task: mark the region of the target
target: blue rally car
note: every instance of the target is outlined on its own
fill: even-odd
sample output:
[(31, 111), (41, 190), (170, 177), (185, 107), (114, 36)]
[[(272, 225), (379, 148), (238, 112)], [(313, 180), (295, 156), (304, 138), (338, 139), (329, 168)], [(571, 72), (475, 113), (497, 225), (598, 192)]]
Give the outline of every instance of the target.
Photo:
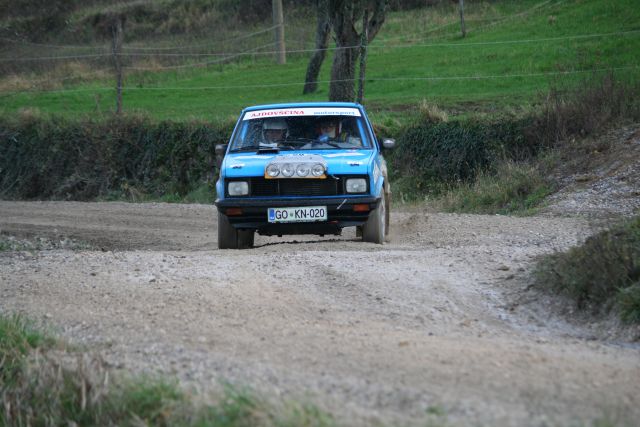
[(222, 249), (237, 249), (253, 247), (255, 232), (264, 235), (315, 234), (340, 234), (344, 227), (357, 227), (357, 233), (364, 241), (382, 244), (389, 233), (390, 188), (382, 148), (393, 148), (394, 140), (378, 141), (363, 106), (353, 103), (334, 103), (326, 102), (267, 105), (250, 107), (242, 111), (229, 142), (216, 147), (216, 153), (223, 158), (220, 165), (220, 175), (216, 184), (218, 217), (218, 247)]

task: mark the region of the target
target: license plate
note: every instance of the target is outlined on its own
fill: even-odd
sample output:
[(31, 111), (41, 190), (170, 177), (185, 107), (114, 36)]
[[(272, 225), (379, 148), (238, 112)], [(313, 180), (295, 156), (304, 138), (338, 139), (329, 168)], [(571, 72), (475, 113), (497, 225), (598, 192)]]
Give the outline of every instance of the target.
[(314, 206), (310, 207), (297, 207), (275, 208), (268, 208), (268, 221), (272, 223), (308, 222), (327, 221), (327, 210), (326, 206)]

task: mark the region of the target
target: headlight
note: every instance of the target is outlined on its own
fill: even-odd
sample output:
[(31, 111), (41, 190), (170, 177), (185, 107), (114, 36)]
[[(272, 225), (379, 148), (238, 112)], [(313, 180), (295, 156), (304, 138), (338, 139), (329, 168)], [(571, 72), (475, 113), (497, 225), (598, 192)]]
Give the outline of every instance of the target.
[(292, 177), (295, 173), (295, 167), (293, 164), (289, 163), (285, 163), (281, 168), (281, 172), (283, 176), (288, 177)]
[(346, 193), (362, 193), (366, 192), (367, 188), (366, 180), (363, 178), (352, 178), (346, 180)]
[(304, 163), (297, 165), (296, 172), (297, 176), (304, 177), (308, 176), (310, 172), (310, 167), (308, 164)]
[(313, 166), (311, 169), (311, 173), (314, 177), (318, 177), (322, 176), (325, 172), (325, 169), (323, 165), (318, 163), (318, 164), (313, 165)]
[(278, 165), (276, 164), (270, 164), (267, 168), (266, 170), (267, 176), (272, 177), (277, 177), (280, 173), (280, 169)]
[(248, 195), (249, 191), (249, 187), (248, 182), (244, 181), (232, 181), (228, 183), (228, 194), (231, 196), (241, 196)]

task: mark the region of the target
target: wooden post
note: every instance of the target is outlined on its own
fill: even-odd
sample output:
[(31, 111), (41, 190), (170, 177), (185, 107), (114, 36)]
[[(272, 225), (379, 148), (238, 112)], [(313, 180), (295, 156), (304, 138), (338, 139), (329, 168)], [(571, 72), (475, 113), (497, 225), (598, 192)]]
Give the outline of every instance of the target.
[(461, 22), (461, 30), (462, 36), (464, 39), (466, 35), (466, 31), (464, 17), (464, 0), (459, 0), (459, 10)]
[(285, 64), (286, 62), (285, 40), (284, 27), (283, 11), (282, 0), (272, 0), (273, 22), (275, 28), (276, 58), (276, 62), (279, 64)]
[(123, 21), (122, 16), (119, 15), (114, 17), (111, 27), (112, 33), (112, 50), (116, 75), (116, 88), (117, 92), (116, 107), (116, 114), (120, 114), (122, 111), (122, 95), (123, 73), (121, 58), (123, 33)]
[(363, 104), (364, 96), (364, 90), (366, 67), (367, 52), (368, 38), (368, 13), (369, 13), (368, 9), (365, 9), (363, 17), (363, 26), (361, 35), (360, 56), (359, 79), (358, 91), (357, 98), (357, 103)]

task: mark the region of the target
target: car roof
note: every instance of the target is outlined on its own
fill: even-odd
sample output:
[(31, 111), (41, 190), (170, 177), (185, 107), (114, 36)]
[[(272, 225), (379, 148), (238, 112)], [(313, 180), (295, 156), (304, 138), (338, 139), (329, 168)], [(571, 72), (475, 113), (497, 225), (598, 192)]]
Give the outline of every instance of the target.
[(243, 112), (260, 110), (267, 109), (289, 108), (300, 107), (338, 107), (357, 108), (363, 110), (362, 105), (357, 103), (347, 102), (298, 102), (296, 103), (291, 103), (269, 104), (246, 107)]

